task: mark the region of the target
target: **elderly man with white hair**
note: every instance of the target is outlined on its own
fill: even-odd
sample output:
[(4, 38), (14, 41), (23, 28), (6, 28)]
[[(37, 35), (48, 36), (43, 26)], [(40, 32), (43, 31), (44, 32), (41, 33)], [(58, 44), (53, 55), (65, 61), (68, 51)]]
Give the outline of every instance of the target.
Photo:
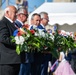
[(11, 38), (10, 38), (13, 34), (13, 32), (17, 29), (14, 25), (13, 23), (16, 19), (16, 13), (17, 11), (15, 7), (11, 5), (7, 7), (6, 7), (5, 11), (4, 16), (0, 22), (0, 75), (18, 75), (20, 67), (20, 65), (22, 61), (20, 60), (26, 60), (24, 58), (24, 54), (23, 53), (20, 55), (19, 56), (16, 52), (16, 44), (12, 42), (11, 43)]

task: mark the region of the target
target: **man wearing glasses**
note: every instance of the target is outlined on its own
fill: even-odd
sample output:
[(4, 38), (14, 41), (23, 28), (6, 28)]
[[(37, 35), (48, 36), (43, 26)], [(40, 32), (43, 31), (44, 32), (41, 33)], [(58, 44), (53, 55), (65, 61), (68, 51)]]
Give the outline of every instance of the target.
[[(45, 53), (41, 53), (41, 57), (39, 56), (41, 61), (43, 62), (40, 63), (41, 67), (41, 74), (39, 75), (48, 75), (48, 62), (51, 60), (52, 56), (50, 53), (46, 52), (47, 53), (43, 52)], [(49, 20), (48, 13), (46, 12), (41, 12), (40, 14), (41, 18), (40, 25), (39, 24), (38, 28), (44, 30), (45, 33), (46, 31), (45, 26), (48, 25)]]

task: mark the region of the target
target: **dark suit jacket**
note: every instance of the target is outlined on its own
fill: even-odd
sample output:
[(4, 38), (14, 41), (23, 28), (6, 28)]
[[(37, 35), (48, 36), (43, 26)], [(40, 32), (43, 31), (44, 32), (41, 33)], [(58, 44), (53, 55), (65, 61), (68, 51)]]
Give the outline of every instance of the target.
[(11, 40), (10, 36), (12, 36), (14, 31), (15, 30), (16, 30), (15, 26), (7, 19), (4, 17), (3, 18), (0, 22), (0, 64), (15, 64), (19, 63), (24, 62), (24, 54), (21, 53), (21, 55), (17, 55), (16, 51), (16, 47), (15, 43), (12, 43)]
[(38, 25), (38, 28), (41, 29), (45, 29), (42, 25)]
[[(35, 55), (37, 58), (38, 59), (39, 57), (39, 60), (38, 61), (42, 63), (45, 63), (43, 62), (51, 60), (52, 56), (49, 52), (49, 54), (45, 53), (39, 53)], [(36, 28), (41, 29), (43, 29), (45, 33), (46, 31), (46, 29), (41, 25), (40, 25)], [(36, 61), (37, 61), (37, 60), (36, 59)]]
[(39, 29), (43, 29), (44, 32), (46, 32), (46, 29), (41, 25), (38, 26)]

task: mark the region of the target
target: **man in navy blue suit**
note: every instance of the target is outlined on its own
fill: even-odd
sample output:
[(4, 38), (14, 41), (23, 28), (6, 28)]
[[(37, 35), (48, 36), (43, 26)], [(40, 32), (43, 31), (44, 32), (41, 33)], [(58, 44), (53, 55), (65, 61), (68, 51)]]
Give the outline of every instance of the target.
[[(48, 62), (51, 58), (51, 54), (46, 54), (48, 53), (44, 54), (46, 53), (35, 52), (34, 55), (34, 61), (31, 66), (32, 70), (32, 74), (30, 75), (47, 75), (48, 73), (47, 74), (48, 70), (47, 72), (48, 68)], [(45, 26), (47, 25), (49, 20), (48, 15), (46, 12), (42, 12), (41, 14), (40, 12), (40, 15), (36, 13), (32, 15), (31, 20), (32, 25), (30, 29), (33, 29), (35, 26), (37, 29), (41, 29), (42, 30), (43, 29), (45, 33), (46, 31)], [(41, 23), (41, 24), (40, 25), (40, 23)]]
[[(40, 57), (41, 53), (37, 53), (36, 50), (34, 54), (33, 53), (34, 60), (32, 64), (31, 65), (31, 75), (40, 75), (41, 71), (40, 67), (41, 65), (41, 61), (39, 55)], [(40, 25), (41, 18), (39, 14), (38, 13), (34, 13), (31, 17), (31, 25), (30, 30), (37, 28), (38, 30), (38, 26)]]
[[(20, 7), (17, 13), (17, 18), (15, 22), (15, 26), (18, 28), (22, 27), (27, 20), (28, 16), (28, 13), (26, 8), (25, 7), (21, 7), (21, 9)], [(25, 63), (22, 63), (20, 67), (20, 70), (19, 75), (30, 75), (30, 68), (31, 68), (30, 64), (33, 60), (32, 55), (31, 53), (25, 53)]]
[[(46, 52), (45, 53), (41, 53), (41, 57), (40, 58), (42, 62), (41, 63), (41, 74), (39, 75), (47, 75), (48, 73), (48, 62), (51, 60), (52, 56), (50, 53)], [(46, 12), (41, 12), (40, 14), (41, 18), (41, 22), (39, 26), (38, 27), (39, 29), (43, 29), (45, 33), (46, 31), (45, 26), (48, 25), (49, 20), (48, 13)]]

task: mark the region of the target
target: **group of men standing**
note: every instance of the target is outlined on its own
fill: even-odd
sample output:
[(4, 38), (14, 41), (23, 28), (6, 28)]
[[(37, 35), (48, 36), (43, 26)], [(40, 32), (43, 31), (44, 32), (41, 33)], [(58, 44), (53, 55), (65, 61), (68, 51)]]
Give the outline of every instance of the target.
[[(28, 18), (28, 13), (27, 8), (23, 7), (22, 7), (17, 10), (15, 6), (10, 5), (9, 7), (8, 5), (4, 11), (4, 15), (2, 19), (1, 21), (0, 19), (0, 75), (48, 75), (48, 61), (51, 61), (52, 60), (52, 56), (51, 53), (46, 52), (40, 53), (41, 52), (29, 53), (21, 52), (21, 54), (19, 55), (17, 55), (16, 50), (16, 44), (12, 42), (11, 41), (11, 37), (13, 34), (15, 30), (17, 30), (24, 25)], [(35, 26), (38, 29), (44, 30), (45, 33), (46, 31), (45, 26), (48, 24), (49, 20), (48, 13), (46, 12), (43, 12), (39, 13), (34, 13), (31, 17), (31, 21), (30, 19), (31, 24), (29, 28), (31, 31)]]
[[(28, 16), (28, 12), (26, 8), (22, 7), (18, 9), (18, 12), (16, 8), (14, 8), (16, 7), (11, 5), (7, 7), (6, 8), (4, 12), (4, 15), (1, 21), (0, 22), (0, 75), (47, 75), (48, 63), (49, 59), (50, 61), (52, 56), (50, 55), (52, 54), (44, 53), (36, 53), (38, 52), (33, 53), (29, 53), (21, 52), (21, 54), (19, 55), (17, 55), (16, 50), (16, 44), (12, 42), (11, 43), (11, 38), (10, 38), (13, 34), (13, 32), (24, 25), (24, 24), (27, 20)], [(31, 25), (29, 26), (32, 26), (28, 29), (32, 30), (34, 25), (36, 28), (45, 30), (46, 33), (46, 31), (45, 26), (47, 25), (49, 20), (48, 13), (44, 12), (39, 13), (41, 14), (35, 13), (33, 14), (31, 18)]]
[[(21, 64), (20, 69), (19, 75), (47, 75), (48, 73), (47, 69), (48, 71), (48, 62), (51, 58), (51, 54), (45, 53), (40, 53), (34, 52), (36, 53), (25, 53), (25, 63), (23, 63)], [(42, 29), (46, 31), (45, 27), (48, 23), (49, 20), (48, 13), (44, 12), (39, 13), (41, 14), (35, 13), (31, 16), (31, 24), (29, 29), (31, 30), (35, 27), (39, 29)], [(25, 23), (23, 21), (18, 18), (18, 14), (19, 15), (23, 14), (25, 17), (25, 19), (22, 17), (24, 20), (25, 22), (27, 19), (27, 13), (23, 12), (23, 10), (27, 12), (27, 9), (21, 8), (18, 10), (17, 16), (17, 20), (15, 22), (16, 26), (20, 27), (18, 28), (22, 27), (23, 24), (21, 25), (20, 21), (23, 23)], [(20, 26), (18, 26), (19, 24)]]

